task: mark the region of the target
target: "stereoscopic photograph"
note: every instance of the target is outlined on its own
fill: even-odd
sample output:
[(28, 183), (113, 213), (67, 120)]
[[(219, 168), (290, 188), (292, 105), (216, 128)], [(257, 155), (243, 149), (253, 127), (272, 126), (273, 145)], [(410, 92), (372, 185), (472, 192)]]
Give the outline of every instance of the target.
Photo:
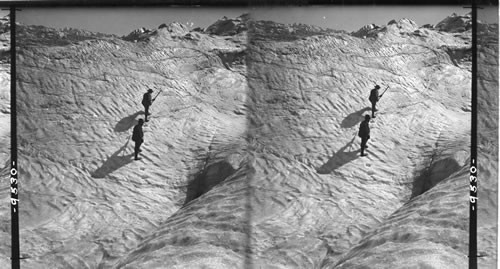
[[(24, 7), (15, 13), (16, 129), (19, 196), (19, 260), (21, 268), (270, 268), (465, 268), (469, 267), (471, 130), (472, 116), (472, 83), (477, 75), (477, 148), (478, 152), (477, 263), (479, 268), (497, 268), (498, 150), (498, 6), (484, 6), (475, 13), (463, 5), (449, 6), (250, 6)], [(2, 9), (0, 27), (0, 114), (3, 173), (8, 175), (10, 130), (10, 11)], [(3, 184), (4, 202), (0, 207), (0, 268), (11, 268), (10, 186)], [(477, 42), (477, 70), (473, 75), (473, 42)]]

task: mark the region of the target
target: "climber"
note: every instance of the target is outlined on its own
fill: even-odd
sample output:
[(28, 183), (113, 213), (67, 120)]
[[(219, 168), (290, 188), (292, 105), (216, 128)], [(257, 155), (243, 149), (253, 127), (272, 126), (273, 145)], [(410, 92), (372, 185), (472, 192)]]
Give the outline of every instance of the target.
[(361, 156), (366, 156), (366, 154), (364, 152), (365, 148), (368, 148), (367, 143), (368, 139), (370, 139), (370, 130), (369, 125), (370, 117), (369, 115), (365, 115), (365, 120), (362, 122), (361, 123), (359, 128), (358, 135), (361, 139)]
[(140, 148), (141, 144), (144, 142), (143, 137), (143, 132), (142, 128), (144, 121), (143, 119), (139, 119), (138, 122), (138, 124), (134, 127), (132, 136), (132, 140), (135, 142), (135, 146), (134, 151), (135, 160), (139, 160), (138, 155), (142, 150)]
[(145, 113), (145, 121), (148, 122), (148, 115), (150, 115), (149, 111), (149, 107), (150, 107), (153, 101), (151, 96), (153, 91), (154, 90), (150, 89), (143, 95), (142, 103), (144, 107)]
[(372, 118), (375, 118), (375, 112), (379, 110), (376, 109), (376, 104), (381, 96), (378, 92), (378, 89), (380, 89), (380, 86), (378, 85), (376, 85), (374, 89), (371, 90), (370, 94), (369, 99), (372, 105)]

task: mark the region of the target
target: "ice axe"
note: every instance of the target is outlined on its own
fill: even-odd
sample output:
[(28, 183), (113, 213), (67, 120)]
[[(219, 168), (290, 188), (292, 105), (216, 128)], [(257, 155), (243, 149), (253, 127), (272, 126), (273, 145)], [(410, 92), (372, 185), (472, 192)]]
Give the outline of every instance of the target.
[(387, 87), (384, 91), (380, 96), (379, 99), (382, 98), (382, 97), (388, 89), (389, 87), (388, 85)]
[(160, 90), (156, 96), (154, 96), (156, 97), (152, 99), (152, 101), (153, 103), (162, 91), (161, 88)]

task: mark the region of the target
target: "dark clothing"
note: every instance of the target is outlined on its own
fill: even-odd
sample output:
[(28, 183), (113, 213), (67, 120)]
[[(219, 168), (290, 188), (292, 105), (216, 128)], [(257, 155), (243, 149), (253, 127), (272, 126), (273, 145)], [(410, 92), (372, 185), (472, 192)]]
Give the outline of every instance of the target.
[(366, 145), (369, 138), (367, 137), (363, 137), (361, 140), (361, 155), (364, 155), (364, 151), (367, 146)]
[(375, 112), (377, 111), (376, 106), (376, 102), (373, 101), (371, 102), (372, 106), (372, 116), (370, 117), (375, 118)]
[(361, 138), (361, 155), (364, 155), (364, 151), (366, 147), (367, 142), (370, 137), (370, 134), (369, 121), (365, 120), (366, 121), (361, 122), (359, 129), (358, 136), (362, 137)]
[(136, 160), (138, 159), (138, 155), (141, 150), (140, 151), (140, 146), (141, 146), (143, 142), (141, 141), (136, 141), (135, 143), (134, 152), (134, 156)]
[(144, 105), (145, 115), (145, 121), (148, 121), (148, 115), (150, 115), (149, 110), (149, 105), (145, 106), (147, 105)]
[(148, 118), (149, 112), (149, 107), (151, 106), (152, 102), (152, 94), (149, 92), (148, 92), (143, 95), (142, 105), (143, 104), (145, 112), (145, 121), (148, 121), (147, 116)]
[(143, 142), (143, 135), (142, 124), (140, 123), (134, 127), (133, 132), (132, 139), (135, 143), (134, 151), (134, 155), (136, 160), (138, 159), (138, 155), (140, 151), (140, 147)]
[(380, 96), (379, 97), (378, 89), (374, 88), (375, 89), (372, 89), (370, 94), (369, 99), (372, 104), (372, 118), (375, 117), (376, 105), (376, 104), (379, 100)]
[(138, 124), (134, 127), (133, 131), (132, 140), (136, 142), (138, 141), (142, 141), (143, 139), (143, 135), (142, 124)]
[(370, 136), (370, 132), (369, 123), (366, 119), (365, 121), (361, 122), (359, 129), (358, 136), (362, 138), (364, 137), (368, 137)]
[(150, 106), (152, 103), (152, 94), (150, 92), (146, 92), (143, 96), (142, 104), (145, 106)]
[(370, 94), (369, 99), (372, 103), (374, 102), (378, 102), (379, 100), (379, 96), (378, 89), (374, 88), (375, 89), (372, 89)]

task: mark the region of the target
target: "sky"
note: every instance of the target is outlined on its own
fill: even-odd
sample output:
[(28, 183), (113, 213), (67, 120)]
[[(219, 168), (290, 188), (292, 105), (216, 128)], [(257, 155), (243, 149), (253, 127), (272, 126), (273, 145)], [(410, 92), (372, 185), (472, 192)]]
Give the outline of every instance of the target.
[[(119, 7), (97, 8), (24, 8), (16, 14), (17, 21), (29, 25), (42, 25), (55, 28), (61, 28), (68, 27), (104, 33), (115, 34), (120, 36), (125, 35), (136, 29), (143, 27), (150, 29), (156, 28), (163, 23), (179, 22), (197, 27), (206, 27), (213, 23), (223, 16), (230, 17), (236, 17), (245, 13), (251, 13), (254, 18), (260, 20), (269, 20), (284, 23), (304, 23), (338, 30), (355, 31), (365, 25), (372, 23), (383, 26), (393, 19), (407, 18), (415, 21), (418, 25), (435, 24), (453, 13), (463, 15), (470, 11), (460, 6), (337, 6), (308, 6), (306, 7), (230, 7), (226, 8), (222, 7)], [(498, 7), (489, 7), (478, 12), (479, 19), (491, 22), (498, 22)]]

